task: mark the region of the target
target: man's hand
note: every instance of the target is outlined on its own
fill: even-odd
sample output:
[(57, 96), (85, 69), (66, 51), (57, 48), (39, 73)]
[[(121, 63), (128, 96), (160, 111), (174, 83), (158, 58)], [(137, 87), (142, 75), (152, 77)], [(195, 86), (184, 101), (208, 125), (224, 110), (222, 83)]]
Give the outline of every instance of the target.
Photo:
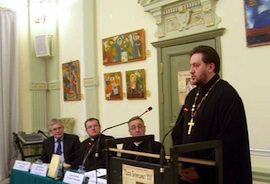
[(179, 175), (181, 176), (181, 179), (189, 182), (194, 182), (194, 181), (199, 179), (200, 178), (197, 172), (194, 167), (184, 168), (183, 169), (183, 164), (181, 163), (179, 163), (178, 166)]

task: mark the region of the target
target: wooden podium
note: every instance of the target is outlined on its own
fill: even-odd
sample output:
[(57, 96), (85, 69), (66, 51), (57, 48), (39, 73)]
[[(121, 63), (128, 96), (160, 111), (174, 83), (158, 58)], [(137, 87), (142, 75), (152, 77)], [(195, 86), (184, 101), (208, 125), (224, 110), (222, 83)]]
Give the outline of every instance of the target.
[[(131, 180), (134, 179), (138, 179), (135, 181), (139, 183), (152, 184), (162, 184), (164, 179), (168, 183), (172, 183), (172, 176), (170, 171), (170, 167), (164, 166), (165, 171), (164, 174), (160, 174), (160, 165), (148, 162), (143, 162), (129, 159), (121, 158), (119, 155), (119, 153), (131, 154), (136, 155), (153, 158), (159, 158), (159, 155), (155, 154), (120, 149), (112, 148), (113, 145), (123, 144), (125, 143), (132, 142), (147, 141), (149, 145), (149, 152), (151, 152), (152, 146), (154, 139), (154, 135), (146, 135), (148, 136), (132, 137), (123, 138), (115, 139), (111, 139), (106, 141), (107, 159), (106, 157), (107, 163), (107, 183), (122, 184), (126, 177)], [(118, 152), (118, 156), (109, 156), (110, 151)]]
[[(222, 145), (221, 141), (217, 140), (188, 144), (176, 146), (171, 147), (170, 152), (170, 156), (165, 156), (167, 163), (163, 166), (157, 164), (121, 158), (120, 153), (130, 154), (154, 158), (160, 158), (160, 155), (156, 154), (126, 150), (112, 148), (113, 145), (123, 144), (128, 142), (145, 141), (149, 141), (149, 147), (151, 150), (151, 143), (154, 139), (154, 135), (146, 135), (148, 136), (133, 137), (129, 137), (116, 139), (112, 139), (106, 140), (106, 150), (107, 172), (107, 183), (123, 184), (130, 182), (127, 180), (133, 180), (130, 183), (135, 182), (147, 184), (162, 184), (166, 183), (175, 184), (179, 184), (178, 165), (179, 162), (185, 162), (214, 167), (215, 171), (215, 176), (216, 184), (222, 184), (223, 179), (223, 175), (222, 152)], [(205, 160), (190, 158), (183, 157), (179, 157), (179, 155), (188, 152), (199, 151), (201, 150), (210, 149), (210, 148), (214, 150), (215, 157), (214, 161)], [(110, 152), (118, 152), (117, 156), (111, 156)], [(160, 172), (161, 167), (164, 168), (164, 172)]]
[[(173, 182), (174, 184), (178, 184), (179, 182), (178, 169), (178, 162), (183, 162), (196, 164), (200, 165), (211, 166), (215, 168), (215, 183), (218, 184), (223, 184), (223, 169), (222, 142), (219, 140), (214, 140), (210, 141), (200, 142), (181, 145), (179, 145), (171, 147), (170, 152), (170, 156), (171, 170), (173, 178)], [(190, 152), (205, 150), (207, 149), (214, 149), (214, 155), (215, 159), (214, 161), (197, 159), (192, 158), (180, 157), (179, 158), (179, 154)]]

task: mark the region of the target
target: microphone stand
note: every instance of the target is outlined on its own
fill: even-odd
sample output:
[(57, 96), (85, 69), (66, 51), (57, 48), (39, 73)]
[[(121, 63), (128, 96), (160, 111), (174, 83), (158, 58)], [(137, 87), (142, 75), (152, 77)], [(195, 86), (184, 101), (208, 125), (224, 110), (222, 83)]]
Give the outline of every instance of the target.
[(87, 159), (87, 158), (92, 151), (95, 145), (95, 142), (89, 149), (87, 153), (84, 157), (82, 164), (83, 168), (86, 167), (84, 165)]
[[(100, 138), (102, 134), (103, 133), (108, 130), (114, 128), (128, 123), (130, 121), (127, 121), (119, 124), (117, 124), (113, 126), (105, 128), (103, 131), (102, 130), (97, 140), (96, 152), (95, 157), (97, 158), (99, 156), (98, 152), (100, 140)], [(152, 107), (149, 107), (146, 111), (142, 113), (139, 117), (143, 116), (144, 114), (152, 110)]]
[(163, 184), (164, 178), (164, 171), (165, 171), (164, 167), (164, 163), (166, 159), (165, 160), (165, 156), (164, 143), (166, 138), (174, 129), (182, 120), (184, 116), (184, 113), (180, 115), (180, 118), (178, 118), (176, 124), (163, 136), (161, 148), (160, 153), (160, 171), (162, 182)]

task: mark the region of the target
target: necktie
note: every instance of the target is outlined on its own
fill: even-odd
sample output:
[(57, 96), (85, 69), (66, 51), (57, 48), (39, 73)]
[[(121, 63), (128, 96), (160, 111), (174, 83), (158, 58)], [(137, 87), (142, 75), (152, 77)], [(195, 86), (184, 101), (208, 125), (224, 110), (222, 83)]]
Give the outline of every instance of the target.
[(61, 139), (58, 139), (57, 141), (58, 145), (56, 150), (56, 154), (61, 155), (62, 153), (61, 143)]

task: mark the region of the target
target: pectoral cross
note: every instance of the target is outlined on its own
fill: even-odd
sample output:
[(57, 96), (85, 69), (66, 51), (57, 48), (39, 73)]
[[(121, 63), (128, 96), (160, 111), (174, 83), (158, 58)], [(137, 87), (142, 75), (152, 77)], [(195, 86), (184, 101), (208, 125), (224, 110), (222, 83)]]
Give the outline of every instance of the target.
[(188, 135), (190, 135), (192, 128), (195, 124), (193, 121), (193, 119), (191, 119), (191, 120), (188, 124), (189, 128), (188, 131)]

